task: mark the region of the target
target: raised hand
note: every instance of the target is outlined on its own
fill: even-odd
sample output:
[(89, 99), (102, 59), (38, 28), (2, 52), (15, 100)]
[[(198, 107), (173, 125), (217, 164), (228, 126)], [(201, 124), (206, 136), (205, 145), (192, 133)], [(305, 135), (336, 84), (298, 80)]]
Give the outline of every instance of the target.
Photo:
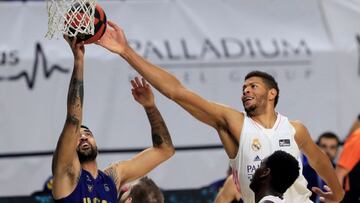
[(145, 108), (150, 107), (154, 107), (155, 105), (154, 100), (154, 96), (150, 86), (143, 77), (141, 80), (137, 77), (136, 77), (132, 80), (131, 81), (132, 89), (131, 89), (134, 99), (139, 103)]
[(336, 201), (332, 191), (326, 184), (324, 187), (324, 191), (317, 187), (312, 187), (312, 191), (319, 195), (321, 197), (319, 198), (321, 202), (330, 203), (338, 203), (338, 201)]
[(82, 59), (84, 57), (85, 51), (84, 42), (81, 42), (77, 43), (77, 41), (76, 37), (72, 38), (68, 37), (70, 36), (63, 35), (64, 39), (67, 41), (71, 48), (75, 59)]
[(104, 34), (101, 38), (101, 39), (94, 43), (101, 46), (105, 48), (114, 53), (119, 54), (123, 53), (126, 48), (128, 47), (128, 43), (124, 33), (122, 29), (112, 21), (108, 21), (108, 25), (106, 30)]

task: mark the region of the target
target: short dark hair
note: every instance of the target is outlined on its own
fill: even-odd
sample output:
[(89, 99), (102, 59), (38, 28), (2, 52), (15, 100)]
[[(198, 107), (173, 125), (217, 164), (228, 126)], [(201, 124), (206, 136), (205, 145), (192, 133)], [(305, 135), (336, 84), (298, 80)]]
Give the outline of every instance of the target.
[(81, 125), (81, 128), (84, 128), (90, 131), (90, 130), (87, 126), (83, 125)]
[(134, 185), (131, 189), (129, 195), (132, 199), (132, 202), (137, 203), (164, 203), (164, 197), (161, 191), (157, 185), (155, 184), (153, 180), (147, 177), (144, 177), (139, 180), (139, 182)]
[(278, 150), (268, 157), (266, 163), (265, 163), (267, 168), (270, 168), (271, 179), (270, 182), (271, 188), (272, 188), (276, 191), (282, 194), (286, 192), (286, 191), (295, 181), (298, 178), (299, 174), (299, 164), (297, 160), (290, 154), (284, 151)]
[(275, 108), (278, 102), (279, 96), (280, 91), (277, 83), (273, 76), (265, 72), (259, 71), (251, 71), (245, 76), (245, 80), (246, 80), (252, 77), (258, 77), (262, 78), (263, 82), (265, 83), (269, 90), (270, 89), (275, 89), (277, 91), (277, 95), (276, 95), (274, 103), (274, 106)]
[(328, 131), (329, 132), (325, 132), (321, 134), (318, 138), (317, 142), (316, 142), (318, 146), (320, 144), (320, 140), (323, 138), (335, 139), (337, 141), (337, 145), (339, 145), (340, 141), (338, 137), (335, 133)]

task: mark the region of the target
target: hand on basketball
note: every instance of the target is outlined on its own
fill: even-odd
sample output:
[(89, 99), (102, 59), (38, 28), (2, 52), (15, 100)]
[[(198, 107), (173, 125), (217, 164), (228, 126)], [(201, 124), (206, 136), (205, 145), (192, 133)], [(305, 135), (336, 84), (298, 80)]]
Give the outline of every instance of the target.
[(63, 36), (66, 41), (67, 41), (71, 48), (75, 59), (82, 59), (84, 57), (85, 51), (84, 42), (81, 42), (77, 43), (77, 41), (76, 37), (72, 38), (68, 38), (70, 37), (65, 35)]
[(108, 21), (108, 26), (104, 34), (95, 44), (99, 45), (105, 48), (114, 53), (121, 54), (124, 52), (124, 51), (128, 46), (127, 40), (125, 35), (122, 29), (117, 25), (111, 21)]
[(141, 80), (137, 77), (136, 77), (132, 80), (131, 81), (132, 89), (131, 89), (134, 99), (144, 107), (152, 107), (155, 105), (154, 100), (154, 96), (150, 86), (145, 80), (143, 77)]
[(324, 190), (323, 192), (320, 188), (316, 187), (312, 187), (312, 191), (319, 195), (321, 197), (319, 198), (321, 202), (330, 203), (336, 203), (340, 202), (335, 200), (337, 199), (335, 198), (331, 189), (331, 188), (326, 185), (324, 186)]

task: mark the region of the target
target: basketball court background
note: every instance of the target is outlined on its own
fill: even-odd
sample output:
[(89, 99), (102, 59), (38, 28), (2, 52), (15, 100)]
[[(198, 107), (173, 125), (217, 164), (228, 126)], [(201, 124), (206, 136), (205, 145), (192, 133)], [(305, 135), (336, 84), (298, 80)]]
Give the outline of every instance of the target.
[[(360, 5), (359, 1), (322, 0), (222, 0), (133, 0), (129, 1), (99, 1), (109, 18), (123, 27), (133, 47), (142, 55), (154, 63), (165, 67), (177, 76), (186, 86), (208, 99), (226, 104), (242, 110), (240, 97), (243, 79), (247, 72), (257, 69), (272, 73), (280, 84), (280, 98), (277, 110), (291, 119), (298, 119), (304, 122), (314, 139), (321, 133), (328, 130), (334, 131), (344, 138), (353, 120), (360, 111)], [(73, 63), (71, 50), (62, 38), (50, 41), (43, 38), (47, 29), (47, 16), (45, 2), (0, 2), (0, 113), (0, 196), (26, 195), (41, 188), (43, 183), (51, 173), (51, 156), (10, 157), (15, 154), (46, 152), (54, 149), (65, 120), (67, 90)], [(95, 45), (90, 45), (86, 47), (85, 78), (84, 123), (92, 129), (100, 149), (120, 149), (143, 148), (151, 146), (150, 127), (142, 107), (132, 99), (129, 80), (137, 74), (119, 57)], [(172, 159), (159, 167), (149, 175), (164, 189), (195, 188), (206, 185), (225, 176), (228, 162), (223, 149), (178, 151)], [(171, 101), (156, 93), (157, 104), (163, 115), (176, 147), (211, 146), (220, 144), (216, 131), (196, 120)], [(99, 165), (101, 169), (111, 162), (132, 157), (132, 153), (116, 154), (99, 155)]]

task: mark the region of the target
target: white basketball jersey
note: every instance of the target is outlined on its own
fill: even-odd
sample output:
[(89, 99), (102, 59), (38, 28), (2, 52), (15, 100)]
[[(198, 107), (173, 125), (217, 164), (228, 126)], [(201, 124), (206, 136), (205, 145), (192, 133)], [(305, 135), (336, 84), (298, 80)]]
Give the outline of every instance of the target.
[(269, 201), (271, 201), (275, 203), (286, 203), (288, 202), (283, 199), (280, 199), (280, 198), (276, 196), (269, 195), (264, 197), (259, 201), (259, 203), (263, 203), (268, 200)]
[(289, 203), (305, 203), (312, 202), (309, 198), (311, 193), (307, 188), (307, 182), (302, 174), (302, 169), (301, 154), (294, 138), (295, 134), (295, 130), (286, 117), (279, 114), (277, 114), (277, 119), (272, 129), (266, 129), (244, 114), (244, 122), (240, 137), (238, 153), (235, 159), (230, 159), (230, 164), (232, 168), (234, 180), (238, 190), (241, 192), (244, 203), (254, 203), (255, 200), (253, 191), (249, 187), (251, 178), (255, 171), (260, 165), (261, 160), (270, 155), (277, 150), (285, 151), (291, 154), (299, 161), (300, 169), (300, 175), (292, 186), (288, 189), (284, 195), (284, 199)]

